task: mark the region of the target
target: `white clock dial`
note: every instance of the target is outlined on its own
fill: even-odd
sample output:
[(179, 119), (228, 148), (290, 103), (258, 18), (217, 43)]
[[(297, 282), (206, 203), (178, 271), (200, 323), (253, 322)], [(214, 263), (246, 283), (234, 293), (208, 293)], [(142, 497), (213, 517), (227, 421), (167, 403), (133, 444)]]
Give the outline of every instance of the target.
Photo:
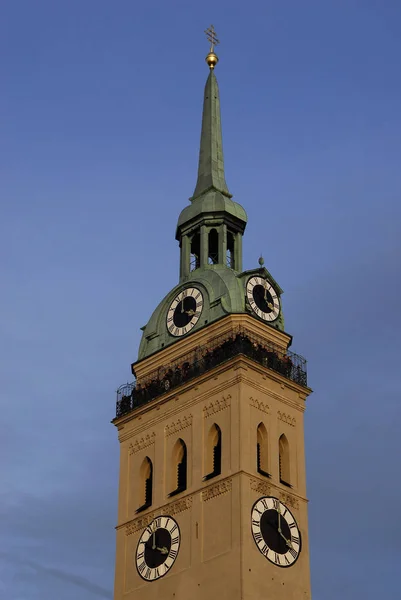
[(289, 567), (293, 565), (299, 556), (301, 549), (301, 535), (294, 517), (288, 508), (275, 497), (263, 497), (256, 501), (252, 508), (251, 515), (251, 527), (253, 538), (258, 549), (270, 562), (280, 567)]
[(271, 284), (264, 278), (257, 276), (253, 276), (247, 281), (246, 291), (247, 297), (250, 305), (255, 314), (264, 320), (270, 322), (278, 318), (280, 311), (280, 301), (276, 292)]
[(145, 528), (139, 540), (136, 552), (136, 564), (137, 570), (140, 576), (148, 582), (154, 581), (164, 576), (172, 567), (178, 555), (181, 540), (179, 527), (177, 522), (172, 517), (166, 516), (158, 516)]
[(183, 290), (175, 297), (168, 310), (167, 317), (167, 328), (171, 335), (178, 337), (187, 334), (196, 325), (201, 315), (203, 308), (203, 294), (198, 288), (190, 287)]

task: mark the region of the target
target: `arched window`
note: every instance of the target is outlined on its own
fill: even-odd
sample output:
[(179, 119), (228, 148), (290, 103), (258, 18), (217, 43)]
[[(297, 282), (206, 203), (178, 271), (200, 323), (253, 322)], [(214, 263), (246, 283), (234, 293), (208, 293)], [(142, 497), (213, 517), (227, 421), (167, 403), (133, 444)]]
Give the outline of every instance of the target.
[(279, 439), (279, 472), (280, 482), (285, 485), (291, 487), (290, 480), (290, 466), (289, 445), (286, 435), (282, 434)]
[(218, 264), (218, 234), (216, 229), (211, 229), (209, 233), (208, 240), (208, 264)]
[(172, 464), (171, 481), (173, 485), (176, 485), (175, 489), (168, 496), (173, 496), (187, 489), (187, 448), (185, 442), (179, 438), (173, 448), (172, 457)]
[(190, 252), (190, 270), (192, 271), (200, 267), (200, 233), (195, 233), (192, 237), (191, 241)]
[(208, 434), (206, 452), (207, 450), (206, 459), (206, 468), (208, 474), (204, 477), (204, 481), (208, 480), (220, 474), (221, 472), (221, 464), (222, 442), (221, 430), (217, 424), (213, 424)]
[(268, 471), (268, 436), (266, 428), (262, 422), (258, 425), (257, 432), (257, 472), (267, 477), (271, 477)]
[(152, 502), (153, 490), (153, 466), (152, 462), (149, 457), (145, 457), (143, 461), (140, 469), (139, 484), (139, 501), (141, 504), (136, 513), (140, 512), (146, 509), (151, 506)]
[(227, 245), (226, 262), (226, 266), (232, 269), (235, 269), (235, 262), (234, 245), (235, 241), (234, 234), (228, 230), (227, 235)]

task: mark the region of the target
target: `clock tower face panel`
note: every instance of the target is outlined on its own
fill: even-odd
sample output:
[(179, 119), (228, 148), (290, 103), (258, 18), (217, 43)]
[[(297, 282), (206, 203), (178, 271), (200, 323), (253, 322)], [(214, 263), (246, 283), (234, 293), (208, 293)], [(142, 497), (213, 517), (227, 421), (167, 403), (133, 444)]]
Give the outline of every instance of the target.
[(167, 314), (167, 328), (170, 334), (177, 338), (190, 332), (199, 320), (203, 309), (204, 301), (202, 292), (197, 287), (190, 287), (181, 291), (174, 299), (170, 305)]
[(246, 292), (247, 298), (253, 312), (264, 321), (271, 322), (278, 318), (280, 311), (280, 301), (276, 292), (271, 284), (266, 279), (259, 276), (253, 276), (248, 281), (246, 287)]
[(274, 497), (265, 496), (256, 501), (252, 507), (251, 516), (251, 528), (254, 541), (258, 549), (268, 561), (281, 568), (290, 567), (295, 563), (299, 556), (301, 551), (301, 535), (296, 520), (288, 507), (284, 505), (281, 501)]
[(135, 556), (137, 570), (142, 579), (151, 582), (161, 578), (171, 569), (178, 555), (181, 540), (180, 531), (178, 524), (172, 517), (166, 516), (158, 516), (145, 528), (139, 540)]

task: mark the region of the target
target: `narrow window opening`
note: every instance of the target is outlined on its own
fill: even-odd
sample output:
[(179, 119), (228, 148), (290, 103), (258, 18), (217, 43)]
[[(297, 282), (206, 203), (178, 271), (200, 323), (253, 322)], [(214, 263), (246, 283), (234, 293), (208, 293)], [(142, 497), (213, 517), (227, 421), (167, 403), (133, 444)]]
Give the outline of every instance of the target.
[(279, 473), (280, 483), (281, 483), (291, 488), (290, 479), (290, 468), (289, 445), (286, 437), (283, 433), (279, 439)]
[(207, 466), (209, 473), (204, 477), (204, 481), (208, 480), (216, 476), (221, 474), (221, 466), (222, 444), (222, 440), (221, 431), (218, 425), (214, 424), (210, 430), (208, 437), (207, 450)]
[(218, 264), (218, 234), (216, 229), (212, 229), (209, 233), (208, 240), (208, 264)]
[(234, 254), (235, 239), (234, 234), (228, 230), (227, 235), (227, 245), (226, 262), (226, 266), (232, 269), (235, 269), (235, 252)]
[(146, 509), (151, 506), (152, 502), (153, 490), (153, 467), (152, 462), (147, 456), (143, 462), (140, 471), (140, 478), (141, 494), (140, 501), (142, 501), (141, 505), (136, 512), (138, 513)]
[(200, 267), (200, 233), (195, 233), (191, 239), (190, 254), (190, 270), (192, 271)]
[(176, 443), (173, 449), (173, 457), (172, 466), (173, 470), (172, 475), (173, 480), (175, 479), (176, 488), (169, 494), (170, 497), (180, 493), (187, 489), (187, 448), (185, 442), (180, 438)]
[(257, 429), (257, 472), (261, 474), (266, 477), (272, 477), (268, 471), (268, 436), (266, 428), (263, 423), (260, 423)]

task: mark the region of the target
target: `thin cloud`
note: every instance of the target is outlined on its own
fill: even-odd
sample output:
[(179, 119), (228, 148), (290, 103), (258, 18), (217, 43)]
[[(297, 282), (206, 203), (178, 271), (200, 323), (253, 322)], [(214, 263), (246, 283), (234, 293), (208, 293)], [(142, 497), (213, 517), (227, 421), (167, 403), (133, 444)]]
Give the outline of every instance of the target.
[(39, 573), (51, 576), (68, 583), (72, 584), (92, 593), (98, 597), (105, 598), (108, 600), (112, 600), (112, 592), (101, 587), (89, 581), (83, 577), (65, 572), (55, 568), (46, 567), (30, 560), (24, 559), (5, 552), (0, 551), (0, 556), (4, 559), (14, 564), (28, 566), (34, 569)]

